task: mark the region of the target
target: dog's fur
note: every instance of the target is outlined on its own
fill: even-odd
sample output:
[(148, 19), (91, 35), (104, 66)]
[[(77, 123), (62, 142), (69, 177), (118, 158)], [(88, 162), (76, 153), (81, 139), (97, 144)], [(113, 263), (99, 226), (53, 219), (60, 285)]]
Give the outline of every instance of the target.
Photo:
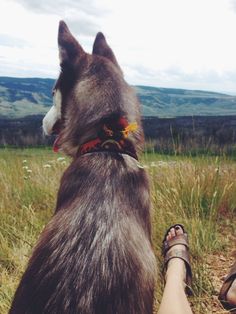
[(156, 262), (151, 246), (150, 201), (148, 182), (145, 172), (134, 158), (126, 154), (111, 152), (94, 152), (77, 157), (78, 146), (97, 136), (98, 127), (101, 119), (115, 113), (122, 114), (130, 122), (136, 121), (139, 129), (128, 136), (136, 150), (141, 150), (143, 141), (143, 134), (140, 122), (139, 104), (134, 92), (124, 80), (122, 72), (111, 49), (107, 44), (102, 32), (98, 34), (95, 40), (92, 54), (87, 54), (72, 35), (63, 20), (59, 26), (58, 38), (61, 66), (61, 72), (54, 91), (56, 100), (54, 105), (43, 121), (45, 133), (50, 134), (60, 119), (60, 134), (58, 144), (63, 151), (72, 157), (72, 162), (62, 177), (54, 216), (44, 230), (35, 249), (15, 295), (10, 312), (12, 314), (151, 314), (153, 309), (153, 297), (156, 273)]

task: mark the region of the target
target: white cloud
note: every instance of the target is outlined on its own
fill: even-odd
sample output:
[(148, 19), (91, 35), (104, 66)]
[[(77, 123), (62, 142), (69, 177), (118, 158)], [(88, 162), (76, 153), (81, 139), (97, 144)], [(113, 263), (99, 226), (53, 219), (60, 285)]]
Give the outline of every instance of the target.
[(13, 2), (22, 6), (26, 10), (35, 14), (46, 15), (55, 15), (59, 17), (67, 20), (73, 27), (76, 32), (83, 36), (88, 36), (93, 35), (96, 33), (99, 26), (98, 20), (106, 13), (105, 9), (98, 6), (98, 0), (90, 0), (89, 2), (86, 0), (57, 0), (55, 3), (55, 0), (40, 1), (36, 0), (13, 0)]
[[(234, 39), (236, 26), (236, 0), (148, 0), (144, 1), (126, 0), (66, 0), (53, 1), (13, 0), (2, 0), (0, 4), (0, 55), (5, 61), (4, 71), (8, 71), (10, 76), (13, 65), (17, 66), (14, 74), (20, 66), (19, 75), (32, 76), (56, 76), (58, 69), (57, 34), (58, 21), (63, 18), (87, 51), (91, 51), (93, 42), (96, 32), (103, 31), (115, 53), (125, 73), (127, 80), (133, 84), (145, 84), (162, 86), (231, 91), (235, 90), (236, 62), (236, 44)], [(5, 73), (1, 67), (0, 75)], [(15, 46), (12, 51), (9, 46)]]
[(104, 8), (100, 8), (98, 4), (99, 2), (95, 0), (90, 0), (89, 2), (86, 0), (57, 0), (55, 3), (55, 0), (40, 1), (38, 0), (12, 0), (16, 3), (20, 4), (27, 9), (33, 12), (43, 14), (53, 14), (56, 12), (61, 15), (65, 14), (70, 11), (84, 12), (85, 14), (96, 16), (97, 14), (101, 14), (104, 12)]
[(236, 0), (230, 0), (230, 2), (231, 8), (233, 8), (236, 12)]

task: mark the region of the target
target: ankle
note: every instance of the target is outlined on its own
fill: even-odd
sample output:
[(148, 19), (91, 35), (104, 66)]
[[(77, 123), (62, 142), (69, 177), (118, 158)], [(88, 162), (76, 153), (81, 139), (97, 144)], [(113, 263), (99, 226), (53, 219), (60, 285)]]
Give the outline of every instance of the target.
[(166, 274), (166, 278), (171, 278), (173, 277), (177, 279), (181, 282), (185, 283), (186, 277), (186, 270), (185, 263), (182, 259), (178, 258), (173, 258), (168, 262), (168, 266)]

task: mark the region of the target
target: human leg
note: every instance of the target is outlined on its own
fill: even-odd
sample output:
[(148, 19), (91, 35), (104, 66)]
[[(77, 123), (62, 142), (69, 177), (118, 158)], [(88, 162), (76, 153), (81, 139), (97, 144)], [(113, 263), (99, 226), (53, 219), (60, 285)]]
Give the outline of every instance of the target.
[[(186, 261), (181, 258), (187, 256), (188, 256), (188, 252), (187, 241), (185, 245), (184, 230), (181, 225), (176, 225), (170, 229), (165, 238), (165, 242), (168, 244), (174, 244), (172, 247), (168, 248), (167, 249), (170, 258), (167, 262), (166, 282), (160, 308), (157, 314), (193, 314), (185, 292), (186, 284), (186, 280), (187, 272), (190, 276), (190, 270), (189, 265), (186, 269)], [(176, 244), (174, 243), (182, 243), (180, 244)]]

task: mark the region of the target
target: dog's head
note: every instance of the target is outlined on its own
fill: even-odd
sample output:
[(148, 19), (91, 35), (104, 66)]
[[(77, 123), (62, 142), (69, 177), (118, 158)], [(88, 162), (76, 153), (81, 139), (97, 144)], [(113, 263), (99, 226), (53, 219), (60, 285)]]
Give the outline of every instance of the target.
[(123, 114), (130, 122), (136, 121), (139, 125), (138, 131), (131, 135), (135, 146), (142, 141), (143, 134), (140, 124), (139, 104), (132, 88), (129, 87), (125, 81), (121, 69), (118, 64), (115, 56), (102, 33), (98, 33), (95, 39), (92, 54), (86, 53), (80, 44), (73, 36), (64, 21), (59, 23), (58, 40), (59, 52), (61, 71), (53, 90), (53, 105), (43, 120), (43, 128), (46, 135), (57, 134), (58, 136), (54, 144), (55, 148), (59, 148), (71, 156), (75, 156), (78, 150), (78, 147), (86, 141), (96, 137), (98, 130), (100, 121), (105, 117), (115, 114)]

